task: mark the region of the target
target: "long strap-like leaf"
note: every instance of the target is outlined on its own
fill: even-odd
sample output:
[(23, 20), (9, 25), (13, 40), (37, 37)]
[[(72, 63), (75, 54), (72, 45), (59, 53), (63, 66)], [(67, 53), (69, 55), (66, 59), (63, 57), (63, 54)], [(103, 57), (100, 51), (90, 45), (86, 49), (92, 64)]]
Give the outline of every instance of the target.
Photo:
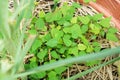
[(102, 59), (108, 56), (115, 55), (115, 54), (119, 54), (120, 52), (120, 47), (115, 47), (117, 48), (107, 49), (97, 53), (94, 53), (83, 56), (76, 57), (68, 59), (62, 60), (49, 64), (44, 65), (36, 68), (34, 68), (26, 72), (19, 74), (18, 74), (15, 76), (13, 77), (15, 78), (23, 76), (25, 76), (39, 72), (44, 71), (45, 71), (56, 68), (62, 66), (64, 66), (71, 63), (80, 62), (84, 62), (94, 60)]
[(64, 79), (67, 80), (76, 80), (76, 79), (81, 77), (85, 75), (98, 69), (109, 64), (111, 64), (118, 60), (120, 60), (120, 57), (118, 57), (116, 58), (111, 60), (107, 62), (104, 62), (104, 63), (94, 67), (83, 72), (77, 74), (73, 76), (68, 79)]
[(10, 28), (8, 24), (8, 0), (0, 0), (0, 32), (2, 33), (3, 37), (8, 38), (12, 37), (11, 36)]

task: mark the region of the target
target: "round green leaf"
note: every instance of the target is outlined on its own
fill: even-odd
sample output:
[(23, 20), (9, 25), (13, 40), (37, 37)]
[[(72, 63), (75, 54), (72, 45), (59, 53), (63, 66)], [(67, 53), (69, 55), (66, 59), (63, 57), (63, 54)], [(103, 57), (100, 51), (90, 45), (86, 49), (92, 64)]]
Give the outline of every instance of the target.
[(83, 44), (78, 44), (78, 49), (81, 50), (85, 50), (87, 47)]
[(56, 39), (49, 39), (51, 40), (47, 41), (46, 45), (50, 47), (53, 47), (57, 46), (58, 42)]

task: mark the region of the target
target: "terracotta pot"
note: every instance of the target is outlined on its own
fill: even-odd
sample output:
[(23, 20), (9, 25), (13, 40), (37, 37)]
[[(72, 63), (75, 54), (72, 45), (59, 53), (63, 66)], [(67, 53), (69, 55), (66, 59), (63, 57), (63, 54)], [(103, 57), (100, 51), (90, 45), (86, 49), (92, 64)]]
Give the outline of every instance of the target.
[[(93, 3), (95, 2), (90, 2), (89, 5), (91, 6), (99, 12), (102, 13), (107, 17), (108, 17), (112, 16), (112, 20), (115, 24), (118, 29), (120, 30), (120, 0), (97, 0), (97, 2)], [(79, 1), (81, 3), (85, 4), (83, 0), (76, 0)]]

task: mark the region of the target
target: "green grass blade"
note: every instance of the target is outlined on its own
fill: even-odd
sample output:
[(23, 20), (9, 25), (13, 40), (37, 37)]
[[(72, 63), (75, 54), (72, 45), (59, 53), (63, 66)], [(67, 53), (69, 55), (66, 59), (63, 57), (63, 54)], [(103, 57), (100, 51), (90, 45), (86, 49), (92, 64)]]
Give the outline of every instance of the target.
[(119, 54), (120, 52), (120, 47), (115, 47), (117, 48), (108, 49), (101, 51), (101, 52), (89, 54), (84, 56), (80, 56), (68, 59), (62, 60), (49, 64), (44, 65), (36, 68), (34, 68), (30, 70), (20, 74), (16, 74), (18, 75), (14, 76), (15, 78), (23, 76), (25, 76), (39, 72), (48, 70), (56, 68), (62, 66), (64, 66), (71, 63), (82, 62), (90, 61), (95, 60), (102, 59), (108, 56), (115, 55), (115, 54)]
[[(22, 66), (23, 60), (24, 58), (31, 46), (34, 41), (34, 40), (36, 36), (35, 35), (31, 35), (27, 41), (25, 45), (25, 47), (20, 51), (20, 48), (17, 50), (21, 52), (19, 52), (17, 53), (15, 66), (13, 71), (13, 75), (19, 68), (21, 64)], [(20, 44), (20, 46), (21, 46), (21, 45)], [(18, 57), (18, 55), (19, 55), (19, 56)]]
[(26, 2), (24, 3), (28, 3), (29, 1), (29, 6), (25, 9), (24, 10), (24, 18), (29, 19), (30, 19), (34, 16), (32, 14), (34, 7), (34, 0), (25, 0)]
[(9, 18), (8, 13), (8, 0), (3, 0), (5, 1), (1, 0), (0, 1), (0, 31), (4, 39), (4, 43), (5, 47), (8, 52), (9, 53), (13, 55), (14, 55), (15, 49), (14, 41), (12, 40), (11, 33), (11, 27), (10, 29), (8, 18)]
[(85, 75), (98, 69), (104, 66), (115, 62), (116, 61), (120, 60), (120, 57), (116, 57), (118, 58), (115, 58), (109, 61), (99, 65), (85, 71), (77, 74), (75, 76), (68, 78), (70, 79), (64, 79), (67, 80), (76, 80), (76, 79), (81, 77)]
[[(31, 12), (32, 15), (32, 11), (34, 4), (34, 0), (24, 0), (20, 1), (20, 3), (16, 10), (14, 14), (12, 15), (11, 20), (12, 21), (19, 15), (17, 14), (21, 14), (19, 13), (23, 14), (23, 15), (28, 17)], [(23, 12), (22, 13), (22, 11), (23, 11)]]
[[(17, 28), (21, 27), (20, 26), (21, 21), (24, 19), (31, 19), (32, 17), (32, 11), (34, 8), (34, 0), (28, 0), (30, 1), (26, 0), (25, 0), (26, 2), (24, 3), (29, 3), (29, 4), (21, 13), (20, 12), (18, 17), (17, 15), (17, 19), (16, 22), (17, 20), (16, 27)], [(28, 22), (30, 22), (29, 20)], [(25, 27), (26, 27), (26, 26), (25, 25)]]
[(0, 39), (0, 52), (3, 50), (5, 45), (4, 46), (3, 40)]
[(17, 7), (15, 11), (11, 17), (10, 19), (12, 23), (13, 19), (14, 21), (15, 19), (18, 15), (18, 13), (19, 15), (21, 11), (22, 11), (29, 6), (30, 3), (28, 2), (29, 3), (25, 3), (25, 0), (21, 0), (19, 5)]
[(8, 39), (11, 38), (11, 33), (10, 28), (8, 24), (8, 0), (3, 0), (5, 1), (1, 0), (0, 1), (0, 32), (2, 33), (3, 37)]
[[(20, 36), (19, 42), (17, 47), (16, 54), (14, 61), (15, 61), (15, 66), (19, 65), (18, 64), (18, 58), (20, 57), (22, 49), (24, 37), (24, 32), (22, 32)], [(14, 67), (13, 71), (12, 72), (13, 75), (16, 71), (17, 69), (17, 67)]]
[[(16, 73), (19, 68), (20, 65), (23, 65), (20, 63), (22, 63), (25, 56), (32, 44), (35, 38), (35, 36), (32, 37), (28, 39), (27, 43), (26, 43), (24, 48), (22, 50), (22, 47), (24, 43), (23, 39), (24, 37), (24, 33), (26, 29), (26, 26), (28, 26), (30, 21), (29, 18), (33, 17), (31, 16), (28, 18), (25, 17), (28, 16), (29, 13), (33, 14), (32, 13), (32, 9), (34, 9), (30, 7), (34, 5), (33, 1), (34, 3), (34, 0), (21, 0), (20, 4), (19, 6), (18, 7), (17, 11), (18, 10), (14, 15), (15, 15), (17, 16), (12, 16), (14, 20), (15, 17), (17, 18), (17, 23), (16, 23), (14, 31), (18, 30), (20, 26), (20, 23), (22, 23), (21, 27), (22, 25), (22, 28), (21, 33), (19, 37), (17, 38), (19, 38), (17, 42), (18, 42), (16, 53), (15, 62), (14, 69), (12, 71), (12, 75)], [(29, 5), (25, 7), (27, 8), (23, 9), (24, 8), (20, 9), (18, 8), (22, 8), (21, 7), (20, 5)], [(18, 17), (17, 15), (18, 13), (19, 15)], [(29, 9), (30, 10), (27, 9), (28, 7)]]

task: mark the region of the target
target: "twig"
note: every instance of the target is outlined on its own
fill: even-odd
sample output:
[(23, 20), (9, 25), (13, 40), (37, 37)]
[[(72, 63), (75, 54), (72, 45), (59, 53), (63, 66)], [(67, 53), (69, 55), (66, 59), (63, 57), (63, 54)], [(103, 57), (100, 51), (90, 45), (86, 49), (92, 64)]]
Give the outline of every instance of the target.
[(50, 49), (48, 50), (48, 54), (49, 58), (48, 56), (50, 62), (51, 58)]

